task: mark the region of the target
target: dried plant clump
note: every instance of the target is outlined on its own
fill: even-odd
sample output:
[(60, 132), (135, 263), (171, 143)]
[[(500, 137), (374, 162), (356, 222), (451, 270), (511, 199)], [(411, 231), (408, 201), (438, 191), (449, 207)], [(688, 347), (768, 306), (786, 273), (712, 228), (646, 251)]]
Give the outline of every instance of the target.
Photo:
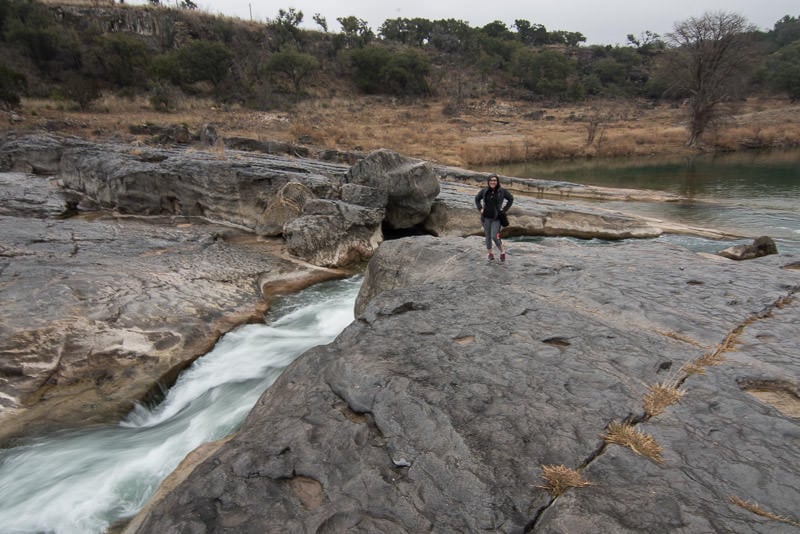
[(786, 517), (775, 514), (764, 509), (757, 504), (746, 501), (736, 496), (730, 496), (729, 500), (731, 503), (757, 515), (770, 519), (792, 525), (796, 527), (800, 527), (800, 522), (791, 519)]
[(623, 423), (613, 422), (609, 424), (606, 434), (602, 437), (606, 443), (622, 445), (629, 448), (635, 453), (649, 458), (658, 463), (664, 463), (661, 456), (662, 448), (652, 436), (639, 431), (632, 425)]
[(567, 489), (590, 486), (592, 484), (584, 479), (578, 471), (567, 467), (563, 465), (542, 465), (542, 477), (545, 481), (545, 484), (539, 487), (544, 489), (554, 497), (562, 495)]
[(651, 385), (648, 392), (645, 396), (643, 402), (644, 409), (646, 414), (651, 417), (661, 414), (667, 407), (677, 403), (683, 395), (683, 392), (679, 390), (675, 384), (665, 383)]
[(682, 371), (687, 377), (695, 375), (701, 375), (705, 374), (705, 368), (701, 365), (696, 362), (692, 361), (693, 362), (687, 362), (681, 366), (680, 371)]
[(695, 365), (702, 368), (721, 364), (725, 359), (721, 349), (714, 352), (706, 353), (702, 356), (694, 361)]

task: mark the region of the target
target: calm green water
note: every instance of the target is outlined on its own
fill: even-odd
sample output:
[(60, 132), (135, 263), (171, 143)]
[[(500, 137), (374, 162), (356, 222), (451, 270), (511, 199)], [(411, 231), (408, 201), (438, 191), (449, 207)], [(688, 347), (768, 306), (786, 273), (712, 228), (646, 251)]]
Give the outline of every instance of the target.
[[(800, 150), (774, 152), (753, 152), (717, 155), (701, 155), (689, 158), (641, 158), (626, 160), (601, 160), (518, 164), (492, 168), (501, 175), (565, 181), (605, 187), (658, 190), (677, 194), (687, 199), (681, 202), (659, 203), (631, 202), (602, 202), (602, 206), (610, 209), (719, 230), (744, 237), (735, 243), (749, 242), (749, 238), (767, 234), (775, 240), (780, 251), (800, 253)], [(693, 249), (714, 250), (719, 248), (720, 243), (675, 236), (670, 240), (682, 241)]]

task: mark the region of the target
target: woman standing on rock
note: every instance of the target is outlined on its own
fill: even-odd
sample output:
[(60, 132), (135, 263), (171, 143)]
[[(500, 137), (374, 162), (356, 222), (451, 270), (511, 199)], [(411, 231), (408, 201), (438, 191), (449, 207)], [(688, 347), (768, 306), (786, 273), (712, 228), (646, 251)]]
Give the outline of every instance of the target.
[[(475, 203), (481, 214), (481, 219), (484, 229), (489, 262), (495, 259), (492, 250), (492, 241), (500, 251), (500, 261), (504, 262), (506, 257), (500, 236), (500, 213), (506, 213), (513, 203), (513, 194), (501, 187), (498, 176), (494, 173), (489, 176), (486, 187), (482, 188), (475, 198)], [(503, 208), (504, 199), (506, 203)]]

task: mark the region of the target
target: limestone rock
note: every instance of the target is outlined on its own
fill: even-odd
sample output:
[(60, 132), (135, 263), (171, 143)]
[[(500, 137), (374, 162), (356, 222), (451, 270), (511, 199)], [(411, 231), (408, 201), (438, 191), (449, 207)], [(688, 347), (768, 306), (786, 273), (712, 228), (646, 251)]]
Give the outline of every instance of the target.
[[(187, 473), (179, 473), (184, 481), (137, 519), (135, 532), (214, 531), (245, 526), (255, 531), (530, 532), (789, 532), (791, 527), (733, 505), (732, 497), (756, 503), (773, 514), (798, 520), (800, 449), (791, 445), (800, 433), (800, 418), (755, 391), (758, 387), (796, 393), (800, 371), (792, 328), (800, 319), (800, 272), (781, 268), (797, 258), (773, 256), (746, 263), (720, 262), (662, 242), (627, 242), (604, 250), (561, 242), (544, 245), (509, 243), (509, 260), (503, 265), (485, 263), (481, 239), (417, 237), (385, 242), (369, 262), (355, 320), (333, 343), (300, 356), (260, 399), (237, 434)], [(602, 441), (610, 422), (628, 421), (660, 447), (646, 457), (627, 447)], [(556, 499), (544, 489), (543, 465), (578, 469), (590, 486), (571, 488)], [(643, 406), (652, 385), (674, 384), (684, 395), (649, 417)]]
[(284, 158), (267, 156), (219, 160), (214, 154), (199, 152), (187, 153), (181, 150), (135, 147), (119, 144), (97, 144), (55, 137), (33, 136), (26, 138), (8, 140), (0, 146), (0, 170), (28, 170), (42, 174), (58, 174), (61, 186), (66, 192), (79, 201), (82, 209), (104, 209), (139, 215), (173, 215), (202, 218), (252, 230), (261, 226), (271, 226), (263, 218), (269, 200), (289, 182), (301, 183), (319, 198), (331, 198), (337, 195), (338, 182), (346, 171), (347, 167), (308, 160), (301, 163)]
[(747, 260), (761, 257), (772, 254), (778, 254), (777, 247), (773, 239), (768, 236), (762, 236), (755, 239), (752, 243), (744, 245), (737, 245), (721, 250), (718, 254), (729, 259), (738, 260)]
[(305, 204), (308, 200), (316, 198), (310, 189), (301, 183), (292, 181), (281, 187), (272, 198), (267, 193), (263, 194), (261, 202), (267, 205), (263, 214), (260, 218), (260, 224), (254, 229), (259, 235), (278, 236), (282, 235), (284, 226), (288, 222), (301, 214)]
[(407, 229), (424, 222), (430, 213), (433, 202), (440, 190), (438, 177), (430, 163), (406, 157), (388, 150), (382, 149), (373, 152), (350, 168), (344, 180), (348, 183), (363, 185), (387, 191), (387, 198), (385, 222), (391, 229)]
[(369, 259), (383, 240), (381, 225), (385, 210), (358, 206), (340, 201), (313, 199), (305, 203), (302, 215), (287, 222), (283, 230), (283, 234), (290, 253), (316, 265), (332, 267), (352, 265)]

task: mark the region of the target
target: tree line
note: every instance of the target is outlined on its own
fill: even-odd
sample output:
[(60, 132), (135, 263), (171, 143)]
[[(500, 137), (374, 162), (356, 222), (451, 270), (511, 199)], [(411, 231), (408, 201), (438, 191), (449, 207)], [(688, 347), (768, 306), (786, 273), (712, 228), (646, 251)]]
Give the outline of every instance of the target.
[(305, 14), (292, 8), (281, 10), (262, 25), (201, 13), (193, 2), (183, 2), (175, 9), (163, 7), (156, 0), (146, 7), (117, 6), (121, 18), (139, 8), (158, 21), (160, 33), (137, 32), (99, 16), (84, 16), (31, 0), (0, 0), (0, 101), (6, 108), (18, 105), (22, 96), (62, 99), (88, 109), (103, 91), (132, 96), (147, 93), (154, 108), (169, 111), (183, 95), (210, 96), (220, 102), (262, 109), (289, 106), (296, 99), (354, 92), (409, 98), (446, 97), (454, 114), (466, 99), (491, 95), (552, 102), (576, 102), (594, 98), (645, 99), (686, 103), (692, 122), (689, 144), (698, 140), (722, 103), (756, 93), (781, 94), (794, 101), (800, 98), (800, 19), (787, 14), (768, 31), (758, 30), (736, 13), (714, 12), (675, 23), (673, 32), (663, 36), (647, 31), (629, 35), (625, 46), (589, 45), (582, 33), (551, 29), (521, 18), (509, 26), (498, 20), (477, 28), (457, 19), (388, 18), (376, 31), (356, 16), (337, 17), (341, 31), (329, 32), (327, 19), (315, 13), (312, 18), (320, 30), (301, 29)]

